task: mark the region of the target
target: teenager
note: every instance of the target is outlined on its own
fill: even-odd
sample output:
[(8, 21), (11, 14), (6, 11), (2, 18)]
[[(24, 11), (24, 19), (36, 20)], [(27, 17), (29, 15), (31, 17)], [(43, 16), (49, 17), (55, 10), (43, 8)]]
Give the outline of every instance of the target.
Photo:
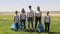
[(25, 25), (26, 21), (26, 16), (24, 8), (21, 10), (20, 19), (20, 20), (23, 24), (24, 29), (26, 29), (26, 23)]
[(49, 32), (50, 23), (51, 21), (50, 16), (48, 11), (47, 14), (44, 18), (45, 26), (45, 31), (48, 32)]
[(32, 9), (31, 8), (33, 7), (29, 6), (29, 12), (27, 13), (28, 21), (28, 27), (30, 30), (30, 22), (32, 26), (32, 30), (33, 28), (33, 24), (34, 18), (33, 20), (34, 14), (34, 13)]
[(16, 16), (15, 14), (14, 18), (14, 22), (17, 24), (15, 24), (16, 26), (16, 31), (18, 31), (18, 24), (19, 20), (18, 11), (15, 11)]
[(41, 20), (41, 15), (42, 17), (41, 13), (40, 8), (38, 5), (37, 10), (35, 13), (35, 30), (39, 21), (40, 24)]

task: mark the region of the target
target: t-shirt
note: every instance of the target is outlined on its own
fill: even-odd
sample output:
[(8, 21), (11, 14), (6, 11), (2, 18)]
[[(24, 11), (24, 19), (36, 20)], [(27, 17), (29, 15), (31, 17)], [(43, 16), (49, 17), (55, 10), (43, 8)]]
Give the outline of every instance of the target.
[(35, 17), (41, 17), (40, 13), (41, 15), (41, 12), (40, 11), (36, 11), (35, 15), (37, 16)]
[(21, 13), (20, 15), (22, 16), (20, 16), (22, 20), (24, 20), (26, 15), (24, 14), (26, 13)]
[(50, 23), (50, 16), (45, 16), (44, 18), (46, 23)]
[(19, 16), (17, 15), (15, 17), (14, 15), (14, 20), (17, 24), (18, 22)]
[(33, 17), (34, 12), (32, 11), (34, 10), (30, 10), (28, 13), (28, 17)]

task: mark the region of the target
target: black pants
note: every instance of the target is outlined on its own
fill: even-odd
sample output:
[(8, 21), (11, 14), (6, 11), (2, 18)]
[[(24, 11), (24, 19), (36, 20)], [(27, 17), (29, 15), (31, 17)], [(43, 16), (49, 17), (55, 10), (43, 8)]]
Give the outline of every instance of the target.
[(41, 17), (35, 17), (35, 30), (39, 21), (40, 24), (41, 20)]
[(16, 23), (16, 30), (18, 30), (18, 23)]
[(45, 31), (48, 32), (49, 32), (50, 23), (46, 23), (45, 21)]
[(30, 22), (32, 26), (33, 29), (33, 20), (34, 22), (33, 17), (28, 17), (28, 27), (30, 30)]
[(24, 26), (24, 29), (26, 29), (26, 23), (25, 25), (26, 21), (27, 20), (23, 20), (21, 19), (22, 22)]

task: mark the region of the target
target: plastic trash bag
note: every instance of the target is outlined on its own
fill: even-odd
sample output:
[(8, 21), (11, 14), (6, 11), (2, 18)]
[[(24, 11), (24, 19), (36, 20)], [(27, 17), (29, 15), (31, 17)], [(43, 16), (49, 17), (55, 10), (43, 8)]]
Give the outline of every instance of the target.
[(14, 22), (11, 27), (12, 30), (16, 30), (16, 23)]
[(39, 23), (38, 28), (38, 32), (39, 32), (43, 31), (43, 27), (42, 23)]
[(24, 29), (22, 21), (20, 21), (19, 28), (20, 29)]

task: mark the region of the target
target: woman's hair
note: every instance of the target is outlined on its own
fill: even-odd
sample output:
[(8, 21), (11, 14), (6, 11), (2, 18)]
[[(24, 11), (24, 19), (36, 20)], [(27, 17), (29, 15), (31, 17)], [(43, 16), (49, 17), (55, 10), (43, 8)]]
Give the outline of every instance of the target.
[(23, 13), (25, 13), (24, 7), (21, 11)]
[(38, 5), (37, 10), (40, 10), (40, 7)]

